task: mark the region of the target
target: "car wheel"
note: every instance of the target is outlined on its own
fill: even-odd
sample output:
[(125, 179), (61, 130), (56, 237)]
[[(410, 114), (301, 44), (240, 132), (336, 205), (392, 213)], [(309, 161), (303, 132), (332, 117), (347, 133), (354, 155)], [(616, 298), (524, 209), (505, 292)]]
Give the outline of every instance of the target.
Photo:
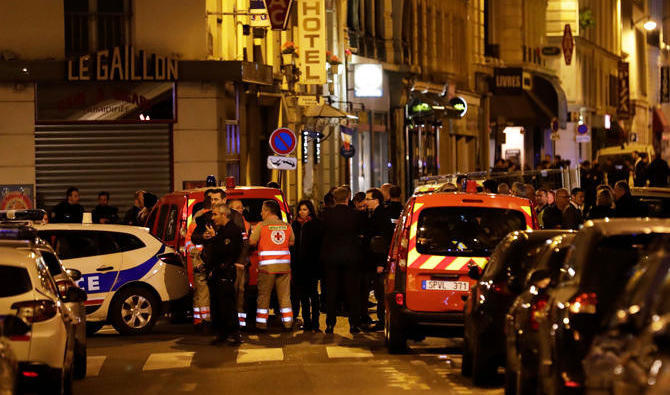
[(472, 381), (474, 386), (485, 386), (490, 385), (497, 373), (497, 367), (490, 356), (486, 355), (483, 351), (479, 343), (478, 339), (475, 339), (472, 349)]
[(82, 379), (86, 377), (87, 367), (87, 350), (86, 345), (82, 345), (78, 343), (75, 344), (75, 349), (73, 374), (75, 379)]
[(86, 335), (88, 336), (92, 336), (96, 333), (104, 326), (104, 322), (87, 322), (86, 325)]
[(110, 320), (115, 329), (122, 335), (138, 335), (145, 334), (151, 331), (157, 320), (160, 312), (158, 302), (153, 294), (149, 291), (140, 287), (131, 287), (123, 290), (116, 295), (110, 306)]
[(399, 322), (393, 315), (392, 311), (388, 311), (385, 315), (385, 325), (384, 327), (386, 343), (389, 353), (396, 354), (405, 353), (407, 350), (407, 340)]
[(462, 376), (466, 377), (470, 377), (472, 374), (472, 352), (470, 348), (467, 336), (464, 335), (463, 346), (463, 351), (461, 367), (461, 372)]

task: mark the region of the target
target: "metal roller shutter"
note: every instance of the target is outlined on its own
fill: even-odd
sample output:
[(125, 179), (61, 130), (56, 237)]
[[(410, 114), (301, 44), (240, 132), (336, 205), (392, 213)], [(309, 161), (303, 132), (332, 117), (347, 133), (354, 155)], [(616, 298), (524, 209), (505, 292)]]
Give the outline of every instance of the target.
[(36, 126), (35, 137), (36, 192), (38, 207), (50, 209), (64, 199), (65, 192), (69, 186), (79, 187), (81, 198), (80, 202), (87, 211), (91, 211), (97, 203), (97, 194), (101, 191), (108, 191), (111, 196), (110, 204), (118, 207), (121, 216), (133, 203), (134, 191), (143, 189), (160, 197), (171, 190), (171, 134), (169, 125), (74, 125), (52, 126)]

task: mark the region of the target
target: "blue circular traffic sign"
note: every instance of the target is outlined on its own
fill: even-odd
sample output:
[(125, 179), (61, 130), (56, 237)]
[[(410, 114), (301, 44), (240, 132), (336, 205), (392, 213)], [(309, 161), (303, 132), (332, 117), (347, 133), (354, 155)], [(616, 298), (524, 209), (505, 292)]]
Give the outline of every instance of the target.
[(295, 133), (291, 130), (287, 128), (279, 128), (274, 130), (270, 136), (269, 143), (272, 150), (278, 155), (287, 155), (291, 153), (295, 150), (297, 143), (297, 139)]
[(588, 131), (588, 126), (584, 124), (580, 124), (577, 129), (578, 133), (582, 135), (586, 134)]

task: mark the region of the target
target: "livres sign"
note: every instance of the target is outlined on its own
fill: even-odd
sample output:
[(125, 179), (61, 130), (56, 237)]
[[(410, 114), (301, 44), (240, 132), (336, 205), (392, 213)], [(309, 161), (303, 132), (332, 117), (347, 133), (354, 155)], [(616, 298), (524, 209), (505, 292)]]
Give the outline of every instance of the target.
[(93, 54), (84, 55), (77, 58), (68, 60), (67, 77), (68, 81), (86, 81), (90, 80), (107, 81), (173, 81), (178, 79), (178, 60), (165, 56), (161, 56), (141, 50), (136, 53), (131, 45), (122, 47), (115, 47), (110, 50), (101, 50)]

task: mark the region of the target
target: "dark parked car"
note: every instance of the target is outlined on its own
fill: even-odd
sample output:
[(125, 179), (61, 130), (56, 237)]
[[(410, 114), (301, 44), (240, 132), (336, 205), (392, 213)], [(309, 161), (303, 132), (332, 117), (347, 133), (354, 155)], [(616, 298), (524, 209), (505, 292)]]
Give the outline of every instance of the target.
[(547, 394), (567, 393), (581, 390), (585, 379), (581, 363), (588, 350), (595, 335), (613, 309), (617, 297), (624, 288), (641, 256), (653, 242), (670, 233), (670, 220), (629, 218), (587, 221), (575, 237), (575, 241), (568, 249), (566, 257), (567, 270), (562, 273), (557, 286), (548, 290), (548, 302), (542, 313), (537, 316), (539, 331), (539, 365), (540, 389)]
[(516, 299), (507, 313), (505, 321), (506, 353), (505, 378), (505, 394), (533, 394), (537, 392), (538, 325), (537, 316), (541, 314), (548, 298), (547, 289), (556, 285), (560, 276), (561, 270), (569, 270), (564, 265), (566, 253), (575, 236), (574, 232), (555, 237), (545, 246), (539, 256), (536, 268), (530, 272), (523, 292)]
[(471, 374), (474, 385), (485, 385), (495, 378), (498, 366), (503, 366), (505, 362), (504, 322), (505, 314), (518, 294), (522, 292), (528, 271), (535, 266), (536, 257), (548, 240), (555, 236), (569, 232), (558, 230), (543, 230), (539, 231), (516, 231), (508, 234), (496, 247), (480, 276), (478, 267), (472, 267), (470, 276), (478, 282), (472, 288), (465, 306), (464, 345), (462, 371), (464, 375)]
[(620, 394), (639, 394), (657, 391), (662, 392), (668, 390), (667, 384), (663, 385), (663, 381), (667, 382), (670, 371), (670, 249), (670, 238), (663, 240), (663, 245), (649, 257), (643, 257), (638, 269), (626, 286), (626, 290), (620, 297), (616, 311), (612, 314), (605, 329), (595, 338), (590, 350), (583, 362), (586, 378), (585, 387), (590, 392), (602, 392)]

